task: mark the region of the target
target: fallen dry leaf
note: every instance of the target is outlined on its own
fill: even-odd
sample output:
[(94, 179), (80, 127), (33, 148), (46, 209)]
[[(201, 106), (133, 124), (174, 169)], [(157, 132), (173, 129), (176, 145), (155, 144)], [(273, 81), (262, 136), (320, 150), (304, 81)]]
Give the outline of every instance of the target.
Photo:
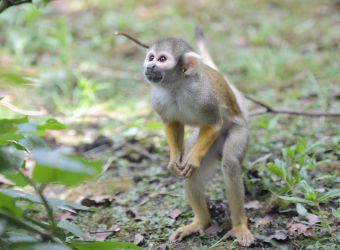
[(158, 248), (155, 249), (160, 250), (167, 250), (168, 248), (169, 247), (165, 244), (162, 244), (156, 247)]
[(257, 200), (253, 200), (255, 201), (251, 201), (247, 203), (244, 205), (245, 209), (253, 209), (257, 210), (261, 208), (262, 208), (262, 206), (260, 202)]
[(143, 244), (144, 240), (144, 236), (141, 234), (136, 234), (134, 237), (134, 244), (138, 245), (139, 246)]
[(317, 223), (320, 223), (321, 221), (320, 217), (316, 215), (309, 213), (307, 213), (306, 217), (310, 225), (313, 225)]
[(216, 236), (223, 231), (223, 227), (221, 225), (217, 224), (213, 224), (213, 225), (206, 229), (205, 232), (207, 235)]
[(169, 212), (169, 216), (174, 219), (178, 218), (182, 213), (182, 211), (178, 209), (174, 209), (176, 210), (173, 210)]
[(287, 226), (289, 234), (292, 235), (300, 235), (302, 234), (306, 236), (311, 236), (313, 234), (313, 230), (311, 226), (305, 225), (301, 223), (295, 223), (289, 222)]
[(137, 207), (134, 207), (130, 208), (125, 212), (130, 216), (136, 221), (140, 221), (142, 220), (140, 216), (139, 215), (138, 209)]
[(287, 239), (287, 235), (286, 232), (282, 231), (276, 231), (275, 233), (267, 237), (271, 240), (272, 239), (273, 239), (281, 241), (283, 241)]
[(80, 203), (83, 205), (88, 206), (109, 206), (115, 199), (113, 195), (96, 195), (94, 196), (83, 197), (80, 199)]
[(265, 226), (271, 222), (272, 221), (272, 217), (268, 215), (264, 216), (266, 217), (260, 218), (256, 218), (255, 221), (255, 227), (257, 228)]
[(120, 231), (120, 227), (117, 225), (113, 225), (112, 227), (107, 230), (102, 231), (101, 233), (100, 231), (94, 232), (91, 233), (95, 233), (95, 237), (93, 237), (97, 240), (95, 241), (104, 241), (110, 236)]

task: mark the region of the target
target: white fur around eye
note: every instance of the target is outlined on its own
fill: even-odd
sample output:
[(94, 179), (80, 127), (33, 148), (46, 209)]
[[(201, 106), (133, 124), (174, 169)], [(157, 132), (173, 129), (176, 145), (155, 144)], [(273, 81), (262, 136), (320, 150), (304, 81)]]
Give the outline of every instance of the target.
[(176, 63), (172, 55), (169, 54), (165, 52), (162, 52), (158, 53), (156, 58), (158, 59), (162, 55), (166, 57), (167, 59), (166, 61), (162, 62), (157, 61), (156, 63), (158, 67), (165, 70), (172, 69), (174, 66), (175, 68)]
[(145, 66), (151, 61), (149, 59), (151, 55), (154, 55), (155, 57), (155, 55), (154, 51), (150, 51), (146, 54), (144, 62), (144, 66)]

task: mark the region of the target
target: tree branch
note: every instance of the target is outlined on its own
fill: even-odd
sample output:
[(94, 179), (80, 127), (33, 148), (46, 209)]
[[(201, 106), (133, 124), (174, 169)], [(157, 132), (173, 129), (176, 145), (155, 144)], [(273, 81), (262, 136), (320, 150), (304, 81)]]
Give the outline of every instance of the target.
[(313, 111), (303, 111), (286, 109), (274, 108), (266, 104), (251, 97), (246, 95), (246, 98), (251, 101), (260, 106), (264, 108), (255, 110), (253, 112), (249, 112), (251, 117), (267, 113), (277, 114), (298, 115), (302, 116), (319, 117), (323, 116), (334, 117), (340, 117), (340, 112), (333, 112)]
[(12, 6), (28, 3), (32, 3), (32, 0), (14, 1), (16, 0), (0, 0), (1, 1), (0, 4), (0, 14), (5, 10), (10, 7)]
[(137, 39), (126, 33), (122, 32), (116, 32), (113, 34), (123, 36), (134, 42), (140, 46), (145, 48), (148, 49), (149, 47), (150, 46), (141, 42)]

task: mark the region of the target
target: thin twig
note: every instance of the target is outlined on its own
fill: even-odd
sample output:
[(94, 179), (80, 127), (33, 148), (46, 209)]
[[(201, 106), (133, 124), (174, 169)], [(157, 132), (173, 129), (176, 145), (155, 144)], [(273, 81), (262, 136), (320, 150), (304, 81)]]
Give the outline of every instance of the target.
[(141, 42), (137, 39), (126, 33), (122, 32), (115, 32), (115, 35), (118, 35), (123, 36), (134, 42), (140, 46), (145, 48), (148, 49), (149, 47), (150, 46), (146, 44)]
[(108, 233), (115, 233), (118, 231), (116, 230), (105, 230), (101, 231), (91, 231), (88, 233), (93, 234)]
[(149, 195), (142, 201), (135, 206), (137, 208), (141, 206), (142, 206), (147, 203), (152, 199), (160, 195), (166, 195), (174, 197), (181, 197), (181, 195), (174, 194), (163, 192), (159, 192), (155, 191), (157, 192), (153, 192)]
[(30, 116), (40, 116), (45, 115), (48, 113), (44, 110), (36, 111), (27, 111), (17, 107), (14, 105), (10, 103), (10, 97), (6, 96), (4, 98), (0, 100), (0, 106), (3, 106), (19, 114)]
[(266, 104), (251, 97), (246, 95), (246, 98), (258, 105), (264, 108), (265, 109), (259, 110), (254, 110), (256, 111), (250, 113), (250, 116), (254, 116), (267, 113), (277, 114), (282, 113), (280, 114), (297, 115), (315, 117), (325, 116), (334, 117), (340, 117), (340, 112), (333, 112), (313, 111), (303, 111), (287, 109), (274, 108)]
[(131, 143), (126, 142), (125, 145), (132, 150), (141, 155), (145, 157), (146, 158), (148, 158), (154, 160), (158, 157), (157, 156), (149, 153), (148, 151), (143, 148), (142, 148)]

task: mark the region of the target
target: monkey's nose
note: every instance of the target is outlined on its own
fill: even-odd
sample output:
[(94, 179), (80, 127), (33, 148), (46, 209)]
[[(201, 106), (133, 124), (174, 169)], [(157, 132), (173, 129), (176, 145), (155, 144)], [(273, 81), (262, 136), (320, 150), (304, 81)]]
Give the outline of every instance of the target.
[(147, 70), (151, 70), (152, 71), (155, 69), (156, 65), (154, 64), (152, 65), (147, 67)]

